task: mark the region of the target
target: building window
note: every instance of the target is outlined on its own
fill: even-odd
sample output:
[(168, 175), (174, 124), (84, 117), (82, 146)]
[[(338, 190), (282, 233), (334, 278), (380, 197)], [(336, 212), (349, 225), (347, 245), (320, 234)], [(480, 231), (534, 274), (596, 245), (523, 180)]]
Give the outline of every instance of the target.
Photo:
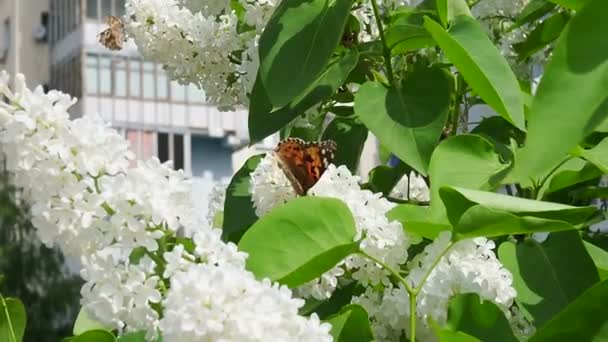
[(86, 64), (86, 73), (87, 81), (86, 88), (88, 94), (95, 95), (99, 93), (99, 82), (98, 63), (98, 59), (96, 55), (87, 55)]
[(161, 162), (165, 162), (169, 160), (173, 160), (173, 165), (174, 169), (178, 170), (184, 168), (184, 142), (182, 134), (170, 133), (165, 133), (159, 132), (157, 136), (158, 152), (158, 157)]
[(99, 56), (99, 93), (103, 95), (112, 95), (112, 81), (111, 56)]
[(118, 97), (125, 97), (128, 95), (127, 88), (128, 84), (127, 77), (127, 66), (125, 58), (116, 58), (113, 60), (114, 74), (114, 94)]
[(155, 64), (152, 62), (144, 61), (142, 65), (143, 65), (143, 84), (142, 82), (143, 90), (143, 98), (146, 99), (151, 100), (155, 99), (155, 84), (156, 86), (155, 77)]
[(204, 103), (205, 101), (205, 94), (203, 90), (199, 89), (196, 85), (192, 84), (188, 84), (188, 102), (191, 103)]
[(97, 20), (98, 18), (98, 7), (97, 0), (87, 0), (86, 5), (86, 14), (87, 18), (89, 18)]
[(139, 98), (141, 97), (141, 62), (138, 60), (133, 60), (133, 59), (129, 61), (129, 90), (130, 88), (129, 95), (130, 97)]
[(101, 11), (100, 13), (101, 19), (105, 21), (111, 14), (112, 16), (112, 9), (111, 11), (112, 6), (111, 2), (113, 1), (111, 0), (100, 0), (101, 6), (100, 6)]
[(191, 161), (192, 175), (195, 177), (201, 177), (205, 172), (210, 171), (213, 175), (215, 179), (220, 179), (224, 177), (230, 177), (232, 173), (232, 150), (223, 144), (223, 139), (219, 138), (212, 138), (200, 135), (191, 135)]
[(2, 26), (2, 32), (0, 32), (0, 39), (1, 37), (0, 44), (0, 61), (1, 61), (5, 60), (8, 54), (10, 48), (11, 40), (11, 28), (10, 19), (6, 18), (3, 23)]
[(185, 102), (186, 100), (186, 87), (180, 84), (176, 81), (171, 81), (171, 100), (177, 102)]
[(161, 64), (157, 64), (156, 70), (157, 80), (157, 99), (160, 100), (168, 100), (168, 78), (166, 73), (162, 68)]
[(126, 11), (125, 10), (125, 0), (115, 0), (114, 7), (115, 5), (114, 11), (114, 15), (119, 16), (124, 16)]

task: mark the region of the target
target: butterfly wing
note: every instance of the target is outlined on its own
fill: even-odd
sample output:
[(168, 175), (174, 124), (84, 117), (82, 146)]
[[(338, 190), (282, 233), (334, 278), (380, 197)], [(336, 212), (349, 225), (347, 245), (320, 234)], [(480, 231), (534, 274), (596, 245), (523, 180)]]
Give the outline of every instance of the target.
[(329, 164), (331, 164), (335, 155), (336, 147), (335, 142), (328, 140), (318, 142), (312, 142), (307, 144), (304, 150), (304, 156), (307, 178), (306, 176), (305, 181), (302, 185), (307, 192), (320, 178), (327, 168)]
[(306, 167), (304, 161), (304, 153), (305, 143), (303, 140), (295, 138), (287, 138), (279, 143), (279, 144), (275, 150), (275, 153), (279, 161), (279, 165), (282, 169), (298, 195), (304, 195), (306, 191), (303, 189), (302, 182), (306, 177)]

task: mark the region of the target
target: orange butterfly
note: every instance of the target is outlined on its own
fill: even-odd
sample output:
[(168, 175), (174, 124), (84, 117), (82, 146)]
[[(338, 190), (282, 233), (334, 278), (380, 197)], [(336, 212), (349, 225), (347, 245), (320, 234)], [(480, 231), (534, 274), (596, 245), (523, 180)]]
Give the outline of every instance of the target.
[(99, 42), (106, 47), (111, 50), (121, 50), (126, 39), (124, 23), (120, 17), (114, 16), (108, 16), (108, 23), (109, 27), (103, 31), (98, 35)]
[(279, 160), (279, 165), (286, 175), (298, 195), (304, 195), (319, 179), (328, 166), (333, 160), (335, 151), (337, 147), (334, 141), (329, 140), (318, 142), (307, 142), (298, 138), (288, 138), (281, 141), (276, 148), (275, 152)]

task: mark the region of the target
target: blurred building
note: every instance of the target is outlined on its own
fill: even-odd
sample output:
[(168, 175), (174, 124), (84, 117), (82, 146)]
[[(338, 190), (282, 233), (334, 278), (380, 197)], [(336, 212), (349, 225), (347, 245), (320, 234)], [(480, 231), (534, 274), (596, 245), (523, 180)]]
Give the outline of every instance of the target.
[[(19, 72), (25, 74), (30, 85), (42, 84), (51, 89), (58, 89), (77, 97), (80, 101), (71, 109), (74, 117), (90, 114), (100, 115), (127, 138), (139, 160), (157, 156), (161, 161), (173, 160), (176, 168), (195, 178), (196, 195), (199, 199), (204, 197), (209, 181), (228, 178), (253, 154), (272, 149), (278, 141), (278, 137), (269, 137), (264, 142), (248, 148), (247, 111), (223, 112), (205, 102), (204, 93), (193, 85), (186, 86), (170, 80), (160, 64), (142, 58), (134, 44), (129, 41), (121, 51), (111, 51), (99, 44), (97, 35), (107, 27), (106, 18), (111, 15), (124, 16), (126, 0), (0, 0), (0, 23), (2, 27), (0, 45), (0, 69), (6, 69), (13, 75)], [(371, 138), (361, 161), (361, 174), (366, 175), (368, 170), (377, 164), (377, 142)]]

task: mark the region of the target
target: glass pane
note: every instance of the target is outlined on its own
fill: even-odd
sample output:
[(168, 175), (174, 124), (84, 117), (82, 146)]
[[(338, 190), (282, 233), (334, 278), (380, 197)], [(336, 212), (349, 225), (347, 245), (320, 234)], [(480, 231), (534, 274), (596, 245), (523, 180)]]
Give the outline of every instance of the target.
[(111, 0), (100, 0), (101, 2), (101, 17), (104, 22), (107, 18), (107, 17), (111, 15)]
[[(88, 94), (97, 94), (99, 90), (98, 85), (98, 79), (99, 77), (97, 67), (97, 60), (96, 56), (91, 56), (87, 56), (87, 61), (86, 72), (87, 82), (86, 86)], [(60, 74), (58, 77), (59, 82), (64, 76)]]
[(112, 86), (111, 63), (111, 58), (107, 56), (99, 56), (100, 70), (100, 87), (99, 91), (103, 94), (111, 94), (112, 90)]
[(115, 15), (120, 16), (126, 15), (125, 14), (125, 0), (115, 0)]
[(191, 103), (200, 103), (205, 102), (205, 98), (203, 90), (199, 89), (196, 85), (192, 84), (189, 84), (188, 89), (188, 101)]
[(169, 147), (168, 134), (166, 133), (160, 133), (159, 131), (157, 140), (158, 146), (158, 157), (161, 162), (166, 162), (169, 158)]
[(127, 97), (127, 73), (126, 64), (123, 59), (119, 59), (114, 61), (114, 93), (116, 96), (120, 96)]
[(96, 19), (98, 18), (97, 5), (97, 0), (87, 0), (86, 7), (87, 5), (86, 11), (87, 9), (86, 14), (88, 18)]
[(160, 99), (167, 99), (168, 95), (168, 80), (166, 72), (162, 69), (162, 66), (158, 65), (157, 70), (157, 98)]
[(174, 141), (174, 169), (176, 170), (183, 169), (184, 165), (184, 152), (183, 135), (179, 134), (175, 134), (173, 135)]
[(171, 81), (171, 96), (173, 101), (184, 102), (186, 99), (186, 88), (178, 83), (177, 81)]
[(154, 73), (149, 72), (145, 72), (143, 75), (143, 95), (144, 99), (154, 99), (155, 97), (155, 92), (154, 85), (155, 87)]
[(140, 76), (141, 78), (140, 65), (141, 65), (140, 61), (134, 60), (129, 61), (129, 68), (130, 76), (129, 74), (130, 90), (130, 97), (141, 97), (141, 81)]
[(224, 177), (230, 177), (232, 174), (232, 151), (223, 144), (221, 138), (212, 138), (200, 135), (192, 135), (191, 140), (191, 164), (193, 177), (201, 177), (206, 171), (210, 171), (213, 175), (215, 179), (220, 179)]

